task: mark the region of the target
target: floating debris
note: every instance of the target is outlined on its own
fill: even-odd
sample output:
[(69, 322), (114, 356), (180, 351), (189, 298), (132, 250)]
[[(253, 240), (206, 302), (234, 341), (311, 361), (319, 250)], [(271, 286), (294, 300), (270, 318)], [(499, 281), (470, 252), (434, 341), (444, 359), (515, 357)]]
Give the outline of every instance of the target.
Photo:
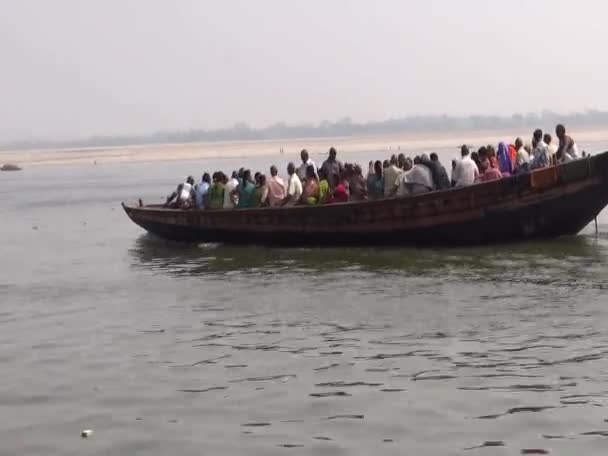
[(93, 430), (87, 429), (86, 430), (82, 430), (80, 436), (81, 434), (81, 437), (86, 439), (87, 438), (91, 437), (93, 434)]

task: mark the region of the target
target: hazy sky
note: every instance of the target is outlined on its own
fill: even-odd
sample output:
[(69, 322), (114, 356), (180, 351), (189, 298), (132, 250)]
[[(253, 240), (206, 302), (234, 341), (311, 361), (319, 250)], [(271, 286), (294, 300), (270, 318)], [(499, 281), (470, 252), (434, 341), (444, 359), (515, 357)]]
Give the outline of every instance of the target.
[(591, 108), (608, 109), (608, 26), (608, 2), (601, 0), (117, 0), (0, 0), (0, 142), (28, 138), (75, 138), (97, 134), (141, 133), (162, 130), (223, 127), (242, 120), (259, 127), (281, 120), (289, 122), (332, 120), (347, 116), (357, 121), (378, 120), (415, 114), (508, 114), (549, 109), (566, 112)]

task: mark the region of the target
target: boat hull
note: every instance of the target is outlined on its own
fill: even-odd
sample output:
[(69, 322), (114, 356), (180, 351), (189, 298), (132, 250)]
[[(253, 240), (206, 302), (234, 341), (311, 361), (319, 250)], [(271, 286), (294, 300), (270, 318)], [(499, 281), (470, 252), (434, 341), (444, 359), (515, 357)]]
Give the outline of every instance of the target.
[(376, 201), (304, 207), (220, 210), (180, 210), (151, 206), (135, 207), (123, 205), (126, 212), (133, 221), (146, 230), (162, 238), (186, 242), (212, 242), (238, 244), (288, 245), (380, 245), (451, 246), (508, 242), (539, 238), (550, 238), (576, 234), (591, 222), (608, 203), (608, 152), (590, 158), (510, 178), (466, 187), (405, 198), (395, 198)]

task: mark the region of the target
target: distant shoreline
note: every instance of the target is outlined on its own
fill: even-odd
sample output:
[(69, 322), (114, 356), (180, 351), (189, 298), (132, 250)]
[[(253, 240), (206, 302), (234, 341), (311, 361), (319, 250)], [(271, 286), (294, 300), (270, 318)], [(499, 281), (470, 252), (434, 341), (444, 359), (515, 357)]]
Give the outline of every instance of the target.
[[(246, 158), (267, 156), (286, 157), (285, 160), (297, 160), (300, 149), (307, 148), (312, 156), (325, 154), (332, 145), (337, 148), (341, 156), (347, 158), (348, 154), (367, 151), (391, 153), (403, 152), (409, 154), (453, 147), (456, 153), (457, 149), (461, 144), (478, 145), (497, 143), (502, 140), (512, 141), (519, 135), (528, 143), (532, 132), (527, 132), (507, 130), (479, 130), (465, 132), (407, 133), (395, 134), (313, 138), (207, 142), (195, 143), (147, 144), (124, 146), (80, 148), (0, 151), (0, 164), (13, 163), (23, 167), (80, 164), (137, 163), (223, 158)], [(608, 128), (603, 128), (572, 129), (572, 135), (578, 143), (608, 141)]]

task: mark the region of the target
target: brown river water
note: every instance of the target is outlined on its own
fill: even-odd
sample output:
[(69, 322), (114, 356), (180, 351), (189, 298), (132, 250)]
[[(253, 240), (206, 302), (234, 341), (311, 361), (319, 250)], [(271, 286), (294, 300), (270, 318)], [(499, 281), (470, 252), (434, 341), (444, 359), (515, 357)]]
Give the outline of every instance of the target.
[[(410, 248), (287, 249), (175, 244), (152, 238), (128, 220), (120, 208), (120, 201), (142, 196), (146, 202), (158, 202), (186, 175), (246, 165), (265, 169), (273, 161), (283, 168), (285, 157), (238, 160), (31, 168), (19, 173), (0, 173), (0, 455), (363, 455), (378, 454), (479, 455), (558, 454), (605, 455), (608, 440), (608, 211), (599, 217), (600, 236), (596, 238), (592, 225), (579, 236), (557, 240), (476, 248), (422, 250)], [(82, 429), (94, 430), (88, 440), (79, 437)], [(366, 162), (372, 153), (348, 158)]]

